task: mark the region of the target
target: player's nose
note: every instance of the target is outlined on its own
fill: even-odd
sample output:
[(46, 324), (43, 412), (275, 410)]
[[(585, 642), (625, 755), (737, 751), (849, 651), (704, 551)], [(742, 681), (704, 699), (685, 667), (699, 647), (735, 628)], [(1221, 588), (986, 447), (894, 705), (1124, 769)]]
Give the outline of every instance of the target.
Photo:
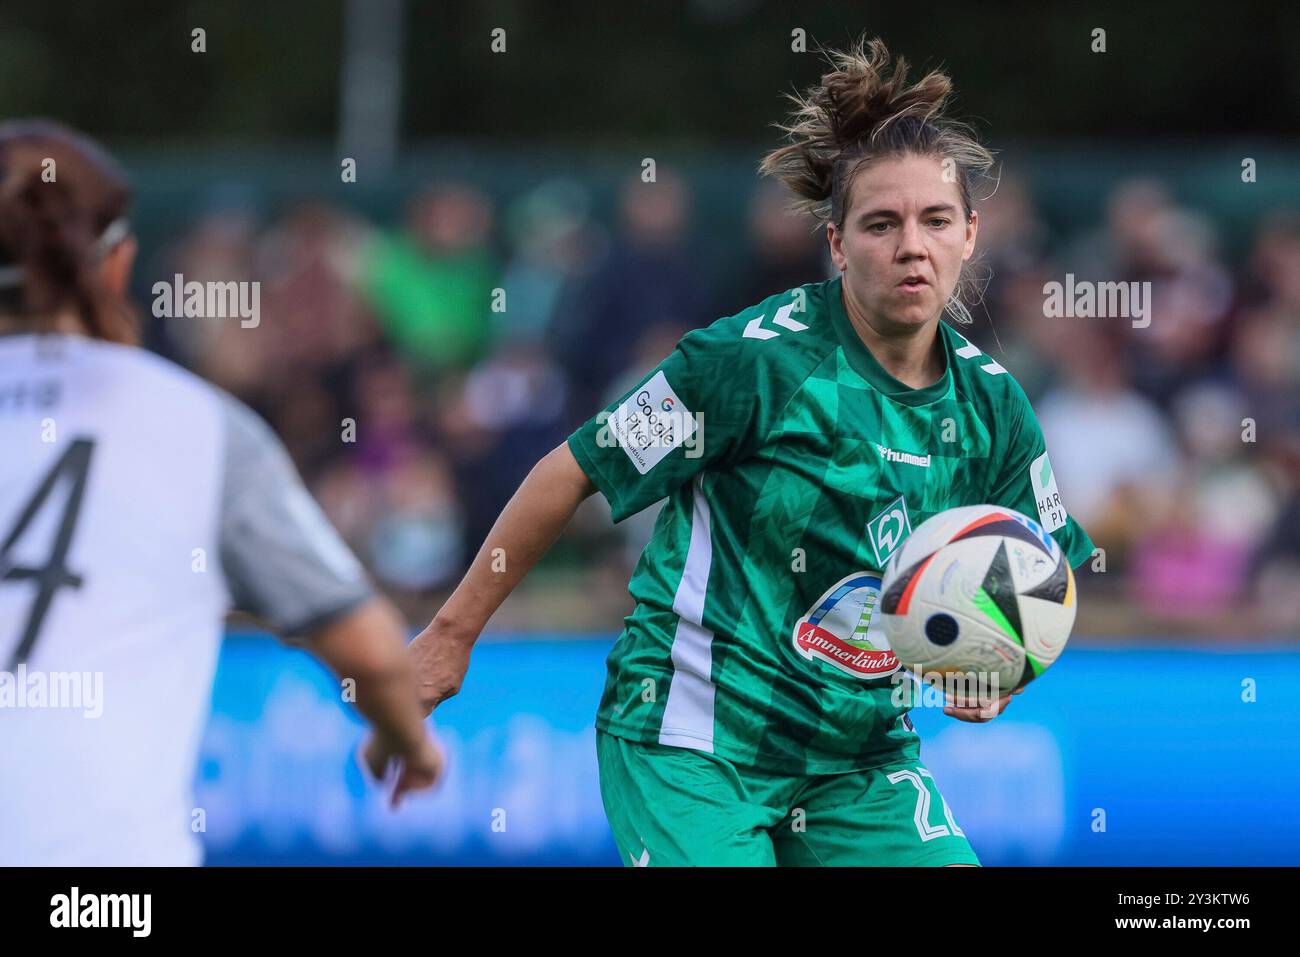
[(927, 258), (928, 254), (923, 241), (919, 224), (909, 221), (905, 221), (899, 231), (899, 239), (896, 255), (900, 262), (904, 262)]

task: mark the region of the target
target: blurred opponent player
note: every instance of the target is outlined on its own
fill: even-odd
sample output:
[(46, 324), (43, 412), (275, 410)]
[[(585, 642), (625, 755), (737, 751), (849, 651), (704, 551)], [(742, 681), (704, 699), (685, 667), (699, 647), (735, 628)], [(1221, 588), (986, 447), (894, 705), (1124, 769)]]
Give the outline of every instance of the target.
[(399, 763), (393, 798), (433, 785), (442, 768), (442, 754), (425, 729), (397, 611), (372, 591), (364, 572), (306, 492), (281, 445), (264, 423), (238, 401), (175, 365), (134, 346), (135, 334), (126, 296), (136, 245), (127, 220), (129, 189), (116, 163), (91, 141), (51, 123), (0, 124), (0, 865), (188, 865), (202, 860), (191, 787), (210, 699), (224, 616), (232, 606), (261, 617), (280, 635), (298, 637), (340, 677), (356, 679), (356, 707), (373, 725), (364, 761), (377, 778)]

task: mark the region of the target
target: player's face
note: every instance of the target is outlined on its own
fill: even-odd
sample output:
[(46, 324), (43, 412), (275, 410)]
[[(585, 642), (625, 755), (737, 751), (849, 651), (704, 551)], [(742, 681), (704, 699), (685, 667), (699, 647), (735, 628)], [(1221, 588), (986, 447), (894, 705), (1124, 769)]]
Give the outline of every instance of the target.
[(946, 182), (939, 157), (906, 155), (872, 162), (859, 170), (853, 182), (842, 228), (827, 226), (833, 264), (843, 273), (846, 290), (858, 307), (880, 327), (915, 327), (937, 319), (956, 286), (962, 264), (973, 252), (977, 228), (977, 214), (967, 222), (956, 182)]

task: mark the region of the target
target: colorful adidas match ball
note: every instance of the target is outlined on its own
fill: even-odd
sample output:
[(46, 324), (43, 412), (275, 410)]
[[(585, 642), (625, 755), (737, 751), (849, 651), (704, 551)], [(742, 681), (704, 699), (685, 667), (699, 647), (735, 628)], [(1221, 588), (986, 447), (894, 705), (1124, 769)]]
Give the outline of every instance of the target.
[(1070, 565), (1058, 543), (1037, 522), (1016, 511), (997, 506), (981, 505), (950, 509), (937, 514), (917, 527), (887, 563), (881, 585), (880, 613), (890, 646), (903, 666), (919, 676), (975, 673), (984, 687), (996, 679), (1000, 695), (1008, 693), (1041, 675), (1060, 655), (1073, 628), (1077, 607), (1075, 585)]

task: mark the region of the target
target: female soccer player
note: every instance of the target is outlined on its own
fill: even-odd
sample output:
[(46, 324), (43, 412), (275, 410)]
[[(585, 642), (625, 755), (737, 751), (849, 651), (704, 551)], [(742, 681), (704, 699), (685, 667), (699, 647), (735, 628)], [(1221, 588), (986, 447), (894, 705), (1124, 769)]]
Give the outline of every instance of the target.
[(225, 613), (232, 605), (261, 617), (282, 635), (299, 638), (340, 677), (355, 680), (357, 706), (374, 728), (364, 759), (376, 777), (400, 761), (392, 799), (435, 783), (442, 755), (426, 731), (398, 613), (372, 592), (363, 571), (303, 488), (282, 446), (261, 420), (239, 402), (182, 369), (137, 347), (126, 295), (136, 245), (127, 218), (129, 191), (118, 165), (90, 140), (48, 123), (0, 124), (0, 661), (0, 865), (182, 865), (200, 862), (200, 821), (191, 792)]
[[(860, 616), (827, 613), (881, 569), (911, 529), (938, 511), (989, 502), (1039, 516), (1076, 567), (1092, 552), (1087, 534), (1061, 510), (1039, 426), (1022, 389), (1004, 369), (940, 320), (945, 311), (968, 318), (955, 293), (978, 236), (971, 184), (991, 167), (992, 155), (943, 112), (952, 84), (937, 71), (909, 86), (902, 59), (893, 67), (882, 42), (834, 55), (831, 71), (798, 102), (785, 145), (766, 156), (761, 169), (786, 183), (823, 222), (837, 277), (788, 290), (688, 335), (634, 390), (589, 421), (537, 465), (505, 509), (459, 587), (414, 644), (427, 706), (459, 690), (474, 640), (494, 610), (563, 529), (581, 500), (598, 488), (618, 522), (661, 499), (668, 498), (629, 586), (637, 604), (608, 660), (608, 678), (596, 721), (602, 796), (625, 864), (977, 865), (978, 859), (924, 766), (907, 708), (890, 699), (899, 662), (869, 623), (870, 602), (859, 596)], [(993, 708), (946, 708), (962, 720), (986, 720), (1007, 706), (1008, 694)], [(506, 571), (493, 572), (493, 557), (503, 555)]]

